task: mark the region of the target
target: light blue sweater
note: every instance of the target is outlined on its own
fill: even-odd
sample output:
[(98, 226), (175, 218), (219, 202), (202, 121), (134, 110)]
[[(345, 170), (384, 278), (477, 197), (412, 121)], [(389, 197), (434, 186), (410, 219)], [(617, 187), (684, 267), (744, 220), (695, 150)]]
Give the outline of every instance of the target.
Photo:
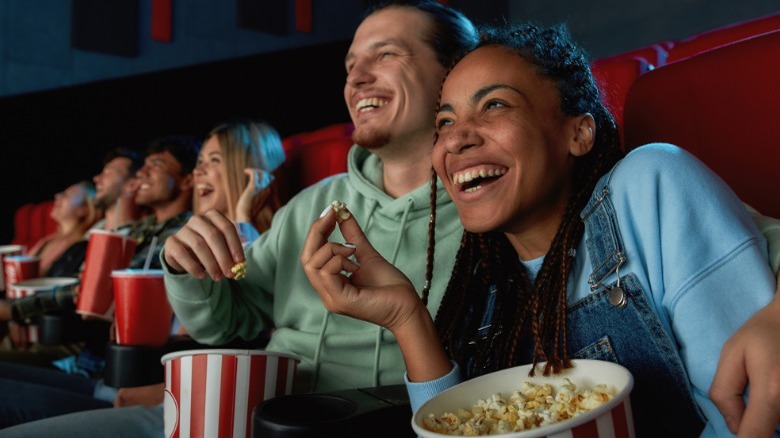
[[(637, 276), (654, 311), (671, 338), (675, 340), (689, 376), (694, 396), (708, 421), (702, 436), (731, 436), (721, 415), (707, 395), (723, 344), (746, 320), (773, 298), (775, 278), (768, 265), (766, 243), (744, 206), (728, 187), (696, 158), (679, 148), (666, 144), (652, 144), (636, 149), (617, 165), (611, 176), (609, 187), (628, 261), (620, 269), (621, 276), (631, 272)], [(587, 277), (593, 271), (583, 239), (579, 246), (574, 270), (570, 279), (568, 302), (572, 304), (591, 293)], [(450, 374), (431, 382), (406, 383), (415, 410), (435, 394), (460, 382), (459, 370), (455, 366)], [(614, 272), (606, 281), (613, 282), (616, 278)]]

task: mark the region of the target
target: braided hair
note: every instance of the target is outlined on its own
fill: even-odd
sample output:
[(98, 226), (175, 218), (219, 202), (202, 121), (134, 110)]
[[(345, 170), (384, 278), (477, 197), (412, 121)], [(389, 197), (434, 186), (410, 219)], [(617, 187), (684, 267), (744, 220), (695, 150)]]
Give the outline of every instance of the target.
[[(560, 93), (560, 107), (563, 114), (570, 117), (590, 113), (595, 120), (596, 134), (594, 145), (589, 153), (576, 159), (572, 191), (564, 214), (535, 281), (531, 282), (514, 249), (504, 234), (499, 232), (473, 233), (464, 231), (452, 274), (435, 320), (444, 346), (451, 358), (463, 366), (469, 361), (475, 361), (485, 370), (510, 367), (527, 362), (529, 354), (533, 360), (532, 375), (538, 362), (546, 361), (543, 374), (557, 373), (570, 366), (566, 343), (566, 303), (568, 278), (574, 263), (574, 252), (584, 233), (584, 225), (579, 214), (586, 205), (597, 182), (623, 155), (614, 119), (602, 102), (584, 51), (573, 42), (565, 26), (541, 27), (531, 24), (514, 27), (492, 27), (481, 29), (479, 46), (503, 46), (536, 67), (536, 73), (553, 81)], [(462, 338), (463, 333), (476, 333), (482, 322), (479, 317), (486, 306), (488, 290), (492, 284), (498, 286), (493, 315), (493, 340), (490, 344), (469, 348)], [(429, 246), (427, 277), (426, 284), (430, 284), (433, 259)], [(432, 221), (435, 216), (435, 205), (432, 201)], [(434, 191), (437, 183), (434, 177), (431, 186)]]

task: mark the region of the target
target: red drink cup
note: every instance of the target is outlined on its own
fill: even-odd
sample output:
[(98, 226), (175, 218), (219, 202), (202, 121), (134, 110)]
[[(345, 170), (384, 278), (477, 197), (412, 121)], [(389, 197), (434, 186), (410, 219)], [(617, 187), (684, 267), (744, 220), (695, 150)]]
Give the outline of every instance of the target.
[[(20, 255), (24, 253), (25, 249), (24, 245), (0, 245), (0, 265), (1, 267), (6, 256), (15, 255)], [(0, 277), (0, 291), (5, 291), (8, 283), (4, 280), (5, 274), (3, 273)]]
[(116, 342), (121, 345), (157, 347), (164, 345), (168, 340), (172, 325), (173, 311), (167, 299), (165, 289), (162, 270), (125, 269), (112, 271), (115, 310)]
[(166, 438), (180, 438), (192, 436), (209, 437), (251, 437), (252, 412), (255, 406), (268, 399), (278, 396), (291, 394), (299, 359), (291, 355), (260, 350), (209, 349), (182, 351), (167, 354), (161, 358), (165, 368), (164, 422)]
[(3, 258), (3, 266), (4, 280), (7, 287), (6, 297), (13, 295), (12, 289), (14, 284), (22, 281), (36, 278), (39, 276), (40, 258), (23, 255), (10, 255)]
[[(30, 296), (42, 292), (52, 292), (59, 288), (71, 288), (75, 289), (79, 282), (77, 278), (63, 277), (43, 277), (25, 280), (16, 283), (12, 283), (9, 288), (7, 298), (11, 300)], [(23, 343), (37, 343), (39, 339), (39, 327), (35, 324), (29, 324), (28, 320), (28, 324), (20, 327)]]
[(112, 271), (127, 268), (132, 260), (137, 244), (136, 240), (118, 233), (100, 230), (94, 230), (90, 232), (81, 284), (77, 301), (76, 312), (82, 315), (95, 317), (109, 321), (113, 321), (113, 284), (111, 276)]

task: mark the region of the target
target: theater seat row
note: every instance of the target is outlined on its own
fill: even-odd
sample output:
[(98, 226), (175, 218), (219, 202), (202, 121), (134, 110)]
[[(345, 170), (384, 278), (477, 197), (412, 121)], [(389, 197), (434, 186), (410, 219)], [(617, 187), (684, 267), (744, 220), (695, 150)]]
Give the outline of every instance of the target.
[[(353, 127), (352, 123), (337, 123), (309, 132), (295, 134), (283, 139), (283, 146), (287, 157), (286, 161), (276, 172), (276, 177), (279, 183), (282, 199), (285, 201), (302, 189), (328, 176), (347, 171), (347, 153), (352, 144), (351, 137)], [(42, 237), (56, 231), (56, 224), (49, 214), (53, 206), (53, 200), (37, 203), (30, 203), (23, 205), (16, 210), (14, 216), (14, 236), (11, 243), (31, 247)]]
[(780, 12), (740, 22), (702, 32), (681, 40), (667, 40), (615, 55), (595, 60), (592, 65), (593, 72), (603, 92), (602, 96), (607, 106), (612, 112), (623, 139), (623, 111), (628, 90), (634, 80), (651, 70), (671, 64), (735, 42), (780, 29)]

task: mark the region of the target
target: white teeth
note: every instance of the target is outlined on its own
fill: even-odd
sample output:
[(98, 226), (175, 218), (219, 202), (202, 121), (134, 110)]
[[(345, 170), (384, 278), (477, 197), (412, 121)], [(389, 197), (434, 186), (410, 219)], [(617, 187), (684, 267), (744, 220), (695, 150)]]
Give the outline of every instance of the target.
[(150, 188), (150, 185), (148, 184), (141, 184), (139, 187), (139, 189), (141, 189), (145, 190)]
[(482, 186), (480, 185), (478, 185), (474, 187), (471, 187), (465, 190), (465, 192), (470, 193), (468, 192), (473, 192), (478, 190), (481, 189)]
[(388, 101), (378, 98), (374, 97), (375, 98), (365, 98), (360, 100), (356, 105), (356, 110), (360, 112), (367, 111), (384, 106)]
[[(478, 178), (497, 177), (506, 174), (506, 169), (502, 168), (494, 169), (483, 169), (485, 168), (477, 170), (476, 169), (459, 172), (453, 175), (452, 180), (452, 184), (457, 185), (462, 184), (466, 182), (470, 182)], [(476, 186), (475, 189), (481, 186)]]

